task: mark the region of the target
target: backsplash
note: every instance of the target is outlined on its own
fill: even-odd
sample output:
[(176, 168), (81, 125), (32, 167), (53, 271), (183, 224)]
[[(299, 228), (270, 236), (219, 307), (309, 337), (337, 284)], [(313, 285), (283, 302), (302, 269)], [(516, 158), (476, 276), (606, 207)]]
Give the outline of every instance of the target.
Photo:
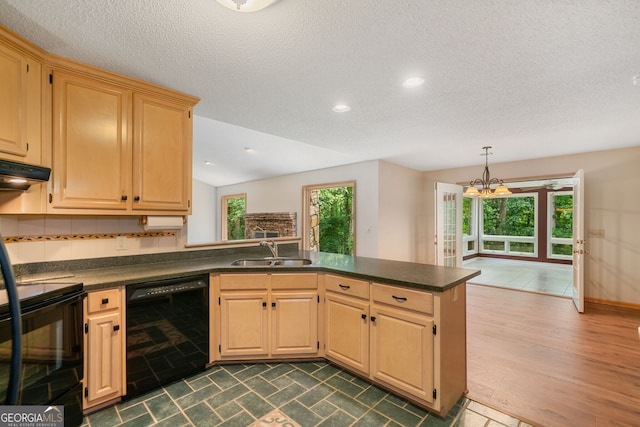
[[(109, 257), (181, 251), (185, 250), (187, 231), (186, 226), (181, 230), (166, 232), (145, 232), (139, 222), (139, 217), (70, 216), (18, 215), (1, 215), (0, 220), (0, 231), (6, 243), (6, 248), (12, 263), (15, 264)], [(125, 240), (119, 240), (116, 236), (124, 236)]]

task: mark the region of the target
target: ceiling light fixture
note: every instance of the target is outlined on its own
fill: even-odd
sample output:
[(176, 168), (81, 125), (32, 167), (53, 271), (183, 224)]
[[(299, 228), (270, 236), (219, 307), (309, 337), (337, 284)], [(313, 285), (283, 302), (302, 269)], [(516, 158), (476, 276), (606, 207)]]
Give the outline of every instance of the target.
[(335, 112), (340, 113), (347, 112), (351, 110), (351, 107), (347, 105), (343, 104), (338, 104), (334, 106), (332, 110)]
[[(464, 193), (464, 196), (471, 197), (481, 197), (485, 198), (488, 197), (501, 196), (511, 194), (511, 191), (504, 185), (502, 180), (495, 178), (491, 178), (488, 166), (488, 158), (489, 150), (493, 147), (489, 146), (482, 147), (485, 151), (484, 155), (485, 157), (485, 167), (483, 172), (482, 179), (478, 178), (470, 182), (469, 186)], [(491, 190), (490, 185), (499, 184), (495, 190)], [(476, 185), (482, 186), (479, 192)]]
[(636, 86), (640, 86), (640, 75), (635, 75), (632, 79), (632, 84)]
[(412, 78), (407, 79), (401, 84), (406, 88), (413, 88), (421, 86), (424, 82), (424, 79), (419, 77), (414, 77)]
[(253, 12), (258, 11), (267, 7), (279, 0), (216, 0), (217, 2), (230, 9), (240, 12)]
[(255, 150), (250, 147), (244, 147), (245, 152), (250, 153), (255, 153)]
[(205, 159), (204, 164), (208, 166), (213, 166), (214, 164), (214, 163), (208, 160), (206, 160)]

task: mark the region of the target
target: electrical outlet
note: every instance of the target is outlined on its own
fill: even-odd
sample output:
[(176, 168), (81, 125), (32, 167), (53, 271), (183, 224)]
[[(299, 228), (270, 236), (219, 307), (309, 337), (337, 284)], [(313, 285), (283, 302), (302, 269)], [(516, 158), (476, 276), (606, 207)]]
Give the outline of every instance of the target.
[(116, 235), (116, 250), (126, 250), (127, 248), (127, 237), (122, 235), (118, 235), (117, 237)]

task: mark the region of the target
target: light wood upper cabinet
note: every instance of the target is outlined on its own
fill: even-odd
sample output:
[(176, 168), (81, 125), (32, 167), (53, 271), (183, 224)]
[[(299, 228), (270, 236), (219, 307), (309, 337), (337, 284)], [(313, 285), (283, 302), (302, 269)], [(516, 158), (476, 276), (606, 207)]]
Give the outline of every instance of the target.
[(191, 143), (191, 108), (147, 95), (134, 94), (120, 86), (92, 80), (82, 76), (54, 71), (53, 76), (53, 171), (53, 208), (108, 209), (139, 211), (188, 211), (190, 207), (191, 183)]
[[(22, 163), (50, 166), (48, 139), (43, 132), (45, 122), (50, 123), (43, 111), (43, 75), (42, 71), (45, 52), (0, 26), (0, 158)], [(26, 191), (21, 192), (9, 191), (0, 192), (0, 214), (26, 213), (43, 213), (46, 209), (47, 184), (34, 184)]]
[(52, 72), (53, 158), (51, 211), (58, 213), (93, 213), (138, 214), (151, 213), (189, 214), (191, 209), (192, 104), (172, 99), (165, 94), (140, 89), (115, 80), (111, 81), (82, 69), (72, 70), (54, 68)]
[(134, 94), (133, 183), (133, 210), (169, 210), (186, 211), (190, 209), (192, 152), (191, 144), (186, 142), (192, 140), (191, 111), (189, 107), (147, 95)]
[(53, 208), (98, 209), (115, 209), (123, 211), (129, 207), (128, 195), (131, 191), (131, 91), (112, 84), (92, 80), (82, 76), (64, 72), (53, 71), (53, 196), (51, 204)]
[(0, 157), (13, 161), (44, 165), (48, 165), (42, 155), (42, 63), (44, 52), (0, 26)]
[(0, 213), (32, 213), (126, 215), (189, 215), (191, 211), (192, 110), (199, 99), (192, 96), (47, 53), (0, 26), (0, 158), (52, 167), (50, 184), (38, 184), (21, 194), (12, 193), (0, 196)]
[(27, 92), (27, 62), (24, 56), (13, 50), (0, 44), (0, 93), (3, 93), (0, 97), (0, 152), (24, 156), (27, 154), (26, 124)]

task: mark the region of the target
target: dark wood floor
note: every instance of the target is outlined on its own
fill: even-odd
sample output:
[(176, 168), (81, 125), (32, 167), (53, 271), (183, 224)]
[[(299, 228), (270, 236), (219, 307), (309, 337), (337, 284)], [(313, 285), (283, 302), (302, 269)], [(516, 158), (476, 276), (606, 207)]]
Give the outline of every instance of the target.
[(477, 285), (468, 285), (468, 378), (469, 398), (522, 418), (536, 425), (553, 426), (640, 426), (640, 341), (637, 333), (640, 322), (640, 311), (597, 304), (587, 304), (584, 315), (577, 313), (569, 299)]

